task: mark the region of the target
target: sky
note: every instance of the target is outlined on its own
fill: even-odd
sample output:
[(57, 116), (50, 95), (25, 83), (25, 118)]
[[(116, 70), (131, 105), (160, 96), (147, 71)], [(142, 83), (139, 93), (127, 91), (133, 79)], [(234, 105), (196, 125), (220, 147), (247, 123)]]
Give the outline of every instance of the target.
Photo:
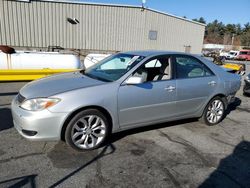
[[(216, 19), (223, 22), (225, 24), (236, 24), (240, 23), (242, 26), (248, 22), (250, 22), (250, 0), (147, 0), (145, 5), (149, 8), (154, 9), (161, 11), (181, 17), (185, 16), (189, 19), (199, 18), (200, 17), (204, 17), (207, 22), (211, 22)], [(106, 3), (115, 4), (136, 5), (141, 5), (142, 0), (79, 0), (85, 2)]]

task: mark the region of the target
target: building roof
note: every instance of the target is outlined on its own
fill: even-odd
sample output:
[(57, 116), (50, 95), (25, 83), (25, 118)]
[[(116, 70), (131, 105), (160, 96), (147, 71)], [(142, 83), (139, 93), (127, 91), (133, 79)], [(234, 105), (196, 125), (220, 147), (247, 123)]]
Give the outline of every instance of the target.
[[(91, 2), (87, 2), (76, 0), (35, 0), (38, 1), (46, 2), (61, 3), (79, 4), (91, 5), (104, 6), (122, 7), (135, 8), (139, 8), (139, 9), (143, 8), (141, 6), (129, 5), (115, 4), (97, 3)], [(191, 20), (178, 16), (167, 13), (153, 9), (145, 7), (145, 10), (151, 11), (168, 16), (173, 17), (177, 19), (183, 20), (189, 22), (199, 25), (204, 26), (206, 26), (206, 24), (205, 24)], [(34, 0), (16, 0), (19, 1), (25, 1), (29, 2)]]
[(139, 51), (133, 51), (121, 52), (123, 53), (136, 55), (141, 56), (147, 57), (152, 56), (164, 55), (169, 54), (187, 54), (183, 52), (168, 51), (156, 50), (141, 50)]

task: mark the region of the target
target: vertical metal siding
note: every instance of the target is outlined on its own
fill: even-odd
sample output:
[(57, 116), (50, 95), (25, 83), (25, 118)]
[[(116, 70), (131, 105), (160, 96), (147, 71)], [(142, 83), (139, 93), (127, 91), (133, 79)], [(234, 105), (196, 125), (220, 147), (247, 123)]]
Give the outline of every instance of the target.
[[(140, 11), (140, 8), (97, 5), (47, 2), (37, 1), (31, 1), (30, 3), (0, 0), (0, 44), (3, 44), (22, 47), (38, 47), (59, 46), (66, 48), (98, 50), (109, 50), (116, 51), (146, 49), (155, 49), (181, 51), (185, 51), (185, 46), (191, 45), (191, 53), (200, 53), (202, 45), (205, 27), (201, 25), (153, 11), (149, 10)], [(157, 40), (149, 40), (148, 35), (150, 30), (157, 30)], [(66, 21), (67, 17), (79, 19), (79, 24), (72, 25)]]
[(6, 44), (5, 38), (6, 40), (5, 32), (6, 34), (5, 29), (5, 22), (4, 24), (5, 20), (3, 16), (4, 14), (4, 10), (3, 5), (4, 4), (0, 3), (0, 41), (4, 44)]

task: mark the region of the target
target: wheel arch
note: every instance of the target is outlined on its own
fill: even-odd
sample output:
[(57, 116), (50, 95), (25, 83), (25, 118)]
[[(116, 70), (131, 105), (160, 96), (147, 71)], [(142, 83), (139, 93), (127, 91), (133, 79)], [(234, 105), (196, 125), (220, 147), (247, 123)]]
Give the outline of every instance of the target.
[(100, 106), (92, 105), (91, 106), (87, 106), (79, 108), (72, 112), (70, 114), (66, 119), (63, 124), (62, 129), (61, 127), (60, 139), (64, 141), (65, 141), (65, 134), (66, 128), (71, 119), (78, 113), (85, 110), (90, 109), (94, 109), (98, 110), (104, 114), (107, 118), (110, 126), (111, 126), (110, 128), (112, 131), (113, 123), (113, 119), (111, 115), (108, 110)]
[(227, 108), (228, 104), (226, 95), (222, 93), (217, 93), (219, 94), (213, 95), (214, 96), (210, 98), (207, 102), (203, 108), (202, 113), (200, 116), (202, 116), (207, 106), (210, 102), (210, 101), (216, 97), (218, 97), (222, 98), (224, 102), (225, 108)]
[[(210, 126), (213, 125), (214, 125), (220, 122), (225, 118), (226, 114), (226, 110), (228, 105), (227, 96), (225, 94), (219, 93), (210, 98), (205, 106), (205, 108), (203, 110), (201, 117), (199, 119), (204, 123)], [(220, 98), (224, 104), (224, 112), (222, 116), (218, 122), (213, 122), (215, 123), (207, 122), (209, 121), (205, 118), (206, 114), (206, 111), (208, 107), (208, 106), (211, 102), (211, 101), (215, 99), (216, 98)]]
[(226, 98), (226, 95), (221, 93), (214, 95), (210, 100), (216, 97)]
[(210, 100), (216, 97), (220, 97), (220, 98), (224, 99), (225, 105), (227, 105), (227, 96), (224, 94), (220, 93), (216, 95), (212, 98)]
[(210, 98), (206, 105), (207, 106), (211, 100), (215, 98), (215, 97), (219, 97), (223, 99), (226, 109), (228, 104), (227, 97), (226, 95), (222, 93), (219, 93)]

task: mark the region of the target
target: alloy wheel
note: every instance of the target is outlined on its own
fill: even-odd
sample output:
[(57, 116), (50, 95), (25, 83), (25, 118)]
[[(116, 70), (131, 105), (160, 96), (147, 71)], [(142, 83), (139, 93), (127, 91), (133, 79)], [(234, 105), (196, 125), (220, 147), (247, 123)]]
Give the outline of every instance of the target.
[(71, 137), (73, 144), (79, 148), (85, 149), (89, 149), (93, 148), (101, 142), (102, 142), (105, 137), (107, 129), (105, 124), (102, 118), (96, 115), (86, 115), (77, 120), (73, 126), (71, 132)]
[(219, 122), (223, 116), (224, 112), (224, 106), (222, 101), (217, 99), (213, 101), (212, 101), (208, 108), (206, 116), (208, 122), (212, 124), (215, 124)]

